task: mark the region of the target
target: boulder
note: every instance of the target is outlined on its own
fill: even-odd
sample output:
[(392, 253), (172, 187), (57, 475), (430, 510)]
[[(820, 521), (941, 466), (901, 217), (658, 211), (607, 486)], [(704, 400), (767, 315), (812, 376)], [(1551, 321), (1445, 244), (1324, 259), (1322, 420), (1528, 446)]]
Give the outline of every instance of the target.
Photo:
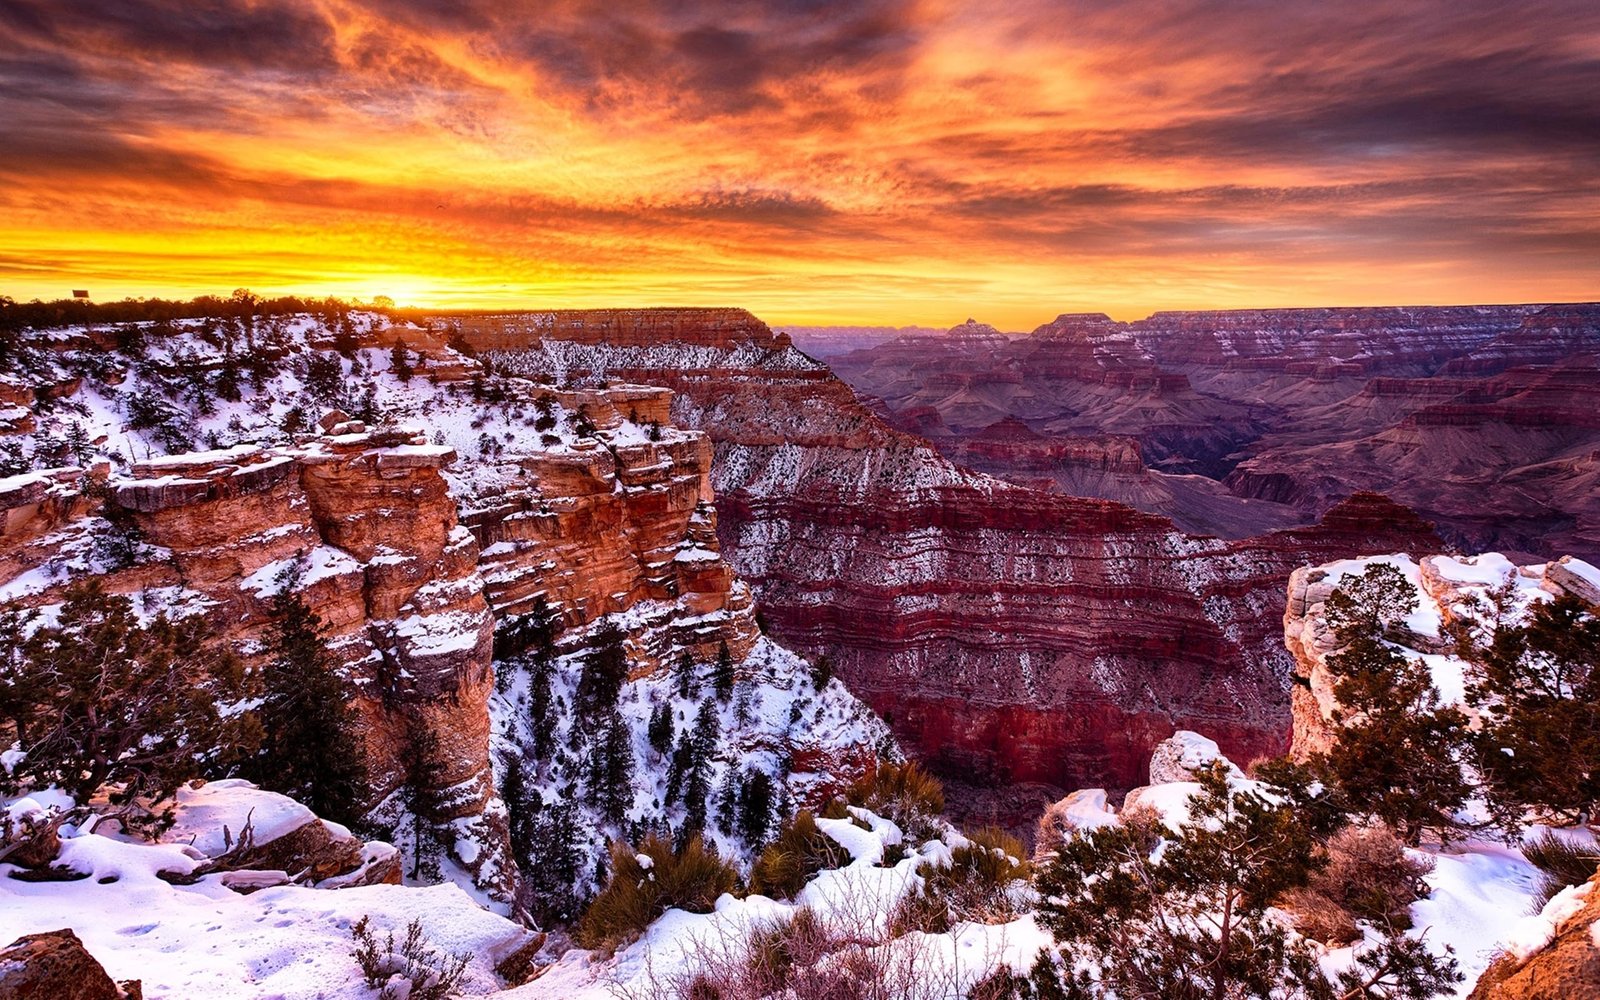
[(1200, 771), (1215, 761), (1220, 760), (1233, 772), (1237, 773), (1239, 769), (1223, 756), (1216, 742), (1195, 732), (1181, 730), (1156, 745), (1152, 753), (1149, 768), (1149, 784), (1194, 781)]
[(129, 995), (121, 990), (89, 952), (70, 928), (56, 931), (21, 936), (0, 952), (0, 1000), (121, 1000)]

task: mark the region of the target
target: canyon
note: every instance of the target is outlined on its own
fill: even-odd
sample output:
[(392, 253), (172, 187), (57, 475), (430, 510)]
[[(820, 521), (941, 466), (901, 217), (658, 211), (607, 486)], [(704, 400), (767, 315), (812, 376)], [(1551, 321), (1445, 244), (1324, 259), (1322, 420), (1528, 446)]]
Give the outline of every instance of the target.
[[(509, 377), (493, 379), (494, 403), (472, 395), (480, 367), (423, 332), (374, 319), (349, 333), (345, 358), (332, 348), (331, 324), (302, 317), (252, 331), (256, 350), (276, 360), (262, 390), (237, 401), (194, 402), (178, 383), (226, 365), (233, 347), (198, 326), (149, 338), (136, 358), (114, 351), (103, 330), (42, 338), (21, 357), (26, 396), (53, 400), (30, 417), (35, 460), (89, 459), (0, 479), (0, 598), (12, 606), (49, 612), (75, 583), (93, 579), (107, 592), (130, 596), (141, 618), (205, 614), (217, 635), (260, 671), (278, 594), (293, 593), (320, 618), (325, 645), (340, 667), (356, 711), (379, 823), (407, 824), (400, 789), (420, 739), (434, 748), (433, 817), (452, 831), (445, 842), (472, 887), (504, 905), (517, 891), (496, 775), (506, 754), (522, 750), (493, 727), (514, 728), (515, 706), (496, 708), (495, 634), (538, 609), (551, 617), (562, 662), (579, 663), (602, 621), (622, 624), (630, 679), (660, 678), (682, 658), (708, 665), (724, 650), (757, 688), (805, 667), (761, 638), (751, 592), (721, 556), (710, 479), (712, 448), (703, 434), (670, 425), (670, 389), (620, 384), (564, 389)], [(875, 765), (872, 725), (841, 731), (819, 717), (851, 718), (853, 701), (837, 684), (807, 700), (801, 726), (755, 736), (801, 805), (825, 796)], [(306, 388), (313, 359), (332, 365), (342, 380), (367, 383), (386, 418), (376, 427), (329, 405), (309, 426), (299, 412), (319, 400)], [(162, 425), (135, 429), (121, 414), (135, 396), (175, 400)], [(419, 375), (402, 379), (381, 370), (396, 341), (406, 339)], [(201, 449), (151, 455), (174, 432), (198, 440)], [(79, 455), (61, 443), (77, 434)]]
[[(1143, 783), (1151, 747), (1180, 728), (1208, 733), (1233, 760), (1283, 752), (1291, 743), (1294, 658), (1282, 643), (1285, 580), (1300, 567), (1374, 553), (1439, 551), (1464, 530), (1460, 519), (1435, 525), (1389, 495), (1392, 478), (1327, 487), (1331, 500), (1299, 508), (1265, 471), (1270, 453), (1234, 460), (1297, 400), (1307, 429), (1337, 443), (1344, 426), (1398, 419), (1410, 427), (1520, 428), (1555, 412), (1564, 442), (1585, 428), (1583, 363), (1593, 309), (1582, 307), (1165, 314), (1134, 324), (1069, 315), (1023, 339), (969, 322), (932, 347), (914, 332), (844, 356), (856, 389), (744, 309), (672, 309), (368, 316), (345, 333), (311, 316), (264, 326), (251, 347), (288, 360), (287, 399), (304, 390), (305, 358), (355, 351), (343, 375), (375, 379), (371, 405), (386, 415), (382, 431), (334, 412), (315, 434), (235, 454), (234, 441), (281, 433), (287, 404), (177, 414), (182, 431), (222, 447), (195, 456), (125, 462), (115, 491), (162, 552), (153, 566), (128, 569), (123, 590), (173, 585), (171, 565), (187, 566), (179, 580), (258, 630), (262, 608), (237, 592), (304, 545), (331, 549), (321, 578), (349, 665), (376, 691), (398, 670), (422, 704), (449, 704), (451, 739), (470, 741), (475, 778), (453, 773), (465, 823), (492, 815), (486, 724), (460, 721), (483, 716), (491, 628), (547, 605), (557, 618), (563, 655), (579, 655), (600, 620), (626, 615), (630, 662), (639, 677), (659, 672), (682, 652), (706, 663), (725, 643), (736, 661), (750, 657), (762, 632), (831, 668), (890, 725), (901, 745), (950, 782), (955, 813), (1023, 827), (1065, 790), (1091, 785), (1125, 790)], [(75, 407), (105, 449), (126, 433), (113, 393), (160, 389), (183, 365), (222, 366), (231, 347), (191, 331), (137, 363), (111, 362), (114, 330), (53, 334), (26, 389)], [(94, 518), (69, 467), (12, 483), (6, 525)], [(10, 577), (22, 580), (64, 543), (7, 543)], [(392, 775), (400, 731), (370, 708), (378, 773)], [(414, 357), (415, 377), (392, 379), (381, 359), (398, 345)], [(862, 766), (836, 748), (807, 748), (819, 771)], [(286, 470), (269, 509), (242, 485)], [(912, 417), (884, 401), (941, 394), (941, 404)], [(230, 530), (243, 539), (233, 563), (214, 564)], [(867, 396), (867, 371), (907, 390)], [(1582, 486), (1563, 465), (1549, 473), (1574, 497)], [(1354, 478), (1360, 462), (1342, 456), (1326, 474)], [(31, 435), (47, 441), (64, 426), (59, 411)], [(1452, 364), (1477, 390), (1439, 385)], [(205, 518), (170, 513), (198, 503), (213, 505)], [(431, 615), (455, 637), (453, 646), (432, 633)]]
[(1434, 523), (1445, 540), (1468, 551), (1496, 549), (1550, 559), (1561, 554), (1600, 555), (1600, 510), (1594, 501), (1600, 438), (1593, 416), (1600, 377), (1600, 305), (1555, 305), (1252, 310), (1162, 313), (1123, 323), (1099, 314), (1066, 314), (1024, 335), (1006, 335), (971, 320), (943, 335), (910, 334), (868, 345), (793, 331), (890, 424), (923, 437), (955, 461), (1017, 483), (1056, 492), (1116, 500), (1171, 518), (1185, 530), (1235, 539), (1310, 521), (1359, 490), (1382, 492)]
[(1233, 540), (1195, 535), (1124, 504), (1028, 488), (958, 466), (924, 439), (887, 425), (825, 366), (743, 310), (610, 310), (428, 318), (427, 322), (512, 371), (615, 378), (673, 388), (674, 422), (705, 432), (714, 444), (712, 471), (723, 552), (740, 577), (749, 582), (775, 637), (808, 654), (828, 657), (842, 678), (890, 723), (900, 741), (950, 783), (958, 814), (1021, 825), (1063, 790), (1094, 783), (1125, 789), (1141, 783), (1151, 747), (1179, 727), (1205, 731), (1241, 760), (1286, 750), (1291, 727), (1287, 691), (1291, 662), (1282, 645), (1283, 582), (1293, 568), (1338, 556), (1440, 546), (1427, 524), (1382, 496), (1361, 492), (1325, 512), (1320, 522)]

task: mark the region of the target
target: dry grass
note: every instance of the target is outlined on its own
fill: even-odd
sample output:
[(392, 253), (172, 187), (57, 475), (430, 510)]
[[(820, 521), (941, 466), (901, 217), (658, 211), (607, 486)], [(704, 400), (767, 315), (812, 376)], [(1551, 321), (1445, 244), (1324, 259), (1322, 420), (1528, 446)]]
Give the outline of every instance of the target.
[(1433, 868), (1430, 862), (1409, 857), (1398, 837), (1386, 827), (1361, 828), (1347, 827), (1335, 834), (1326, 844), (1327, 866), (1313, 874), (1307, 886), (1287, 893), (1279, 903), (1295, 916), (1297, 929), (1307, 936), (1325, 943), (1347, 943), (1360, 937), (1357, 920), (1367, 920), (1376, 925), (1402, 929), (1410, 927), (1409, 906), (1427, 892), (1423, 877)]
[[(936, 1000), (961, 995), (958, 969), (938, 953), (936, 940), (919, 935), (897, 936), (869, 916), (881, 905), (865, 885), (845, 886), (830, 917), (806, 908), (740, 932), (731, 925), (723, 925), (693, 943), (685, 966), (662, 971), (650, 970), (638, 983), (617, 991), (626, 1000), (861, 1000)], [(990, 965), (997, 956), (985, 955), (980, 958)]]
[(1017, 883), (1031, 878), (1031, 870), (1021, 841), (1002, 830), (990, 826), (968, 835), (969, 843), (953, 849), (948, 867), (926, 863), (917, 868), (923, 884), (919, 891), (906, 894), (897, 908), (891, 922), (898, 931), (919, 930), (931, 933), (943, 933), (959, 920), (996, 925), (1018, 918), (1022, 909), (1017, 896)]
[(866, 808), (896, 823), (910, 839), (919, 841), (938, 835), (938, 819), (944, 810), (945, 802), (942, 784), (912, 761), (899, 764), (882, 764), (873, 774), (866, 776), (850, 788), (846, 795), (850, 804)]
[[(623, 843), (614, 843), (611, 853), (611, 876), (604, 890), (595, 898), (578, 923), (575, 937), (583, 946), (607, 951), (634, 938), (653, 920), (670, 907), (696, 913), (709, 913), (718, 897), (737, 888), (738, 874), (735, 868), (709, 849), (698, 836), (691, 838), (681, 851), (675, 852), (668, 840), (651, 834), (635, 849)], [(640, 863), (640, 855), (649, 859), (650, 865)]]
[(1575, 845), (1546, 832), (1523, 846), (1524, 857), (1542, 872), (1536, 909), (1542, 909), (1545, 904), (1565, 887), (1582, 884), (1595, 876), (1600, 859), (1600, 852), (1592, 845)]
[(766, 847), (752, 868), (749, 884), (750, 892), (778, 899), (790, 899), (802, 889), (808, 880), (822, 870), (839, 867), (850, 860), (849, 853), (821, 831), (810, 812), (802, 810), (783, 826), (775, 840)]

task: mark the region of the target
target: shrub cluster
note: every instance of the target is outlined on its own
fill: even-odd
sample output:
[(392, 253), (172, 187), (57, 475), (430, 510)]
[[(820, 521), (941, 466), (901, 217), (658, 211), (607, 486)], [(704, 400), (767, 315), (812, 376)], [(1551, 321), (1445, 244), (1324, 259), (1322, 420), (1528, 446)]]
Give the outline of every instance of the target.
[(1594, 845), (1574, 844), (1546, 832), (1522, 846), (1524, 855), (1542, 874), (1538, 899), (1541, 906), (1566, 887), (1583, 884), (1595, 876), (1600, 862), (1600, 850)]
[(779, 899), (792, 899), (804, 886), (808, 880), (822, 870), (841, 866), (849, 861), (849, 854), (819, 828), (811, 812), (803, 810), (782, 826), (777, 836), (762, 852), (753, 866), (749, 881), (749, 892)]
[(1017, 893), (1018, 883), (1028, 880), (1032, 873), (1021, 841), (996, 827), (986, 827), (968, 835), (960, 845), (952, 848), (947, 864), (925, 862), (916, 869), (922, 883), (919, 889), (903, 897), (892, 919), (893, 927), (942, 934), (958, 921), (998, 924), (1017, 918), (1023, 907)]
[(1409, 906), (1427, 892), (1422, 879), (1433, 867), (1430, 861), (1409, 856), (1399, 838), (1385, 826), (1367, 828), (1348, 827), (1331, 836), (1324, 849), (1325, 864), (1310, 875), (1306, 885), (1287, 892), (1279, 903), (1295, 915), (1296, 928), (1304, 935), (1328, 944), (1344, 944), (1361, 938), (1357, 920), (1369, 921), (1377, 927), (1410, 928)]
[(698, 913), (710, 912), (717, 898), (737, 888), (739, 872), (696, 835), (688, 839), (681, 850), (674, 850), (670, 840), (650, 834), (635, 849), (621, 842), (612, 846), (610, 880), (584, 914), (577, 927), (576, 939), (587, 948), (612, 949), (636, 937), (650, 922), (671, 907)]
[(944, 809), (945, 801), (942, 785), (915, 763), (910, 761), (902, 763), (885, 763), (855, 783), (845, 794), (849, 804), (866, 808), (896, 823), (907, 837), (913, 841), (932, 839), (939, 834), (939, 818)]

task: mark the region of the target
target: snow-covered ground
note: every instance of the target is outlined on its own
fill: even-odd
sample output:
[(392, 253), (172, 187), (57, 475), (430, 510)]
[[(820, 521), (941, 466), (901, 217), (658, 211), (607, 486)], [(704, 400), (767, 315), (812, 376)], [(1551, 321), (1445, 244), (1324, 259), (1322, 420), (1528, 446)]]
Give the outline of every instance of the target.
[[(428, 887), (377, 885), (333, 889), (290, 884), (243, 894), (225, 886), (226, 873), (206, 875), (193, 885), (173, 885), (157, 873), (184, 875), (225, 850), (224, 825), (235, 838), (249, 817), (261, 845), (312, 821), (310, 811), (286, 798), (239, 781), (221, 781), (179, 793), (175, 824), (158, 843), (139, 842), (108, 822), (90, 834), (91, 821), (62, 827), (63, 849), (56, 864), (80, 875), (74, 881), (18, 881), (15, 866), (0, 863), (0, 945), (24, 934), (71, 928), (114, 980), (139, 979), (149, 1000), (197, 1000), (201, 998), (265, 1000), (370, 1000), (378, 992), (367, 987), (352, 954), (351, 928), (365, 916), (381, 940), (391, 931), (403, 939), (407, 925), (416, 919), (437, 952), (470, 955), (464, 986), (470, 996), (502, 988), (493, 966), (529, 941), (527, 930), (478, 906), (463, 890), (449, 883)], [(63, 797), (47, 790), (29, 797), (0, 800), (0, 808), (15, 817), (70, 805)], [(393, 850), (374, 843), (370, 851)]]

